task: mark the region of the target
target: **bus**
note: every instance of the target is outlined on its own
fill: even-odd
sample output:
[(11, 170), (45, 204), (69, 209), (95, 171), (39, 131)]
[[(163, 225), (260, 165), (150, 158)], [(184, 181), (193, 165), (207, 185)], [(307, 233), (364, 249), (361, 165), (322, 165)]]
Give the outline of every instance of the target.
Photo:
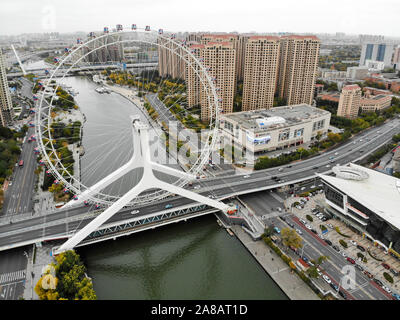
[(22, 167), (24, 163), (24, 161), (22, 160), (19, 161), (19, 166)]

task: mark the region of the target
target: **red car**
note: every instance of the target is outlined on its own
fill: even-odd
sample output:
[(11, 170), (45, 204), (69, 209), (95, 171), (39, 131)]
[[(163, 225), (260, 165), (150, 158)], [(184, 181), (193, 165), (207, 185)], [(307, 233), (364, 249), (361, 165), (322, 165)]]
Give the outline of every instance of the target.
[(390, 266), (388, 264), (384, 263), (382, 263), (382, 265), (385, 269), (389, 270), (390, 268)]
[(355, 264), (355, 260), (351, 259), (353, 258), (348, 257), (346, 258), (348, 262), (349, 261), (351, 264)]

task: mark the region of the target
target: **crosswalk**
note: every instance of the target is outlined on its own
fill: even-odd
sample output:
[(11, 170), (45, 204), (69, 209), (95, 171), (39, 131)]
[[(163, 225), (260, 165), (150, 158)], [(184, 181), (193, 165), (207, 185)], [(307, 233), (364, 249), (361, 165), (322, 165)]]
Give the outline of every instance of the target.
[(25, 279), (26, 275), (26, 270), (18, 270), (20, 271), (11, 272), (3, 274), (0, 275), (0, 285), (8, 283), (12, 283), (20, 280)]

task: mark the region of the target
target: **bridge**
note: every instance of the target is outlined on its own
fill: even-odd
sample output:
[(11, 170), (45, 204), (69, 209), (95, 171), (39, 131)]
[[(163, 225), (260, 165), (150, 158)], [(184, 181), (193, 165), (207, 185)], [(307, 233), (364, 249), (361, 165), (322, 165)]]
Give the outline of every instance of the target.
[[(400, 132), (400, 119), (396, 118), (378, 127), (370, 129), (350, 139), (344, 144), (335, 149), (323, 153), (313, 158), (291, 164), (290, 168), (285, 166), (256, 171), (247, 175), (230, 174), (201, 180), (197, 184), (202, 187), (191, 191), (206, 197), (211, 194), (217, 200), (229, 202), (231, 198), (245, 194), (268, 190), (316, 178), (316, 173), (330, 173), (332, 164), (330, 158), (335, 154), (335, 164), (345, 165), (350, 162), (356, 162), (361, 160), (384, 144), (390, 141), (392, 136)], [(203, 215), (220, 211), (220, 209), (200, 203), (192, 199), (179, 196), (173, 196), (157, 202), (132, 208), (122, 206), (120, 210), (101, 225), (92, 230), (76, 247), (107, 240), (173, 223)], [(59, 209), (42, 216), (23, 217), (9, 225), (9, 217), (2, 218), (0, 222), (0, 250), (6, 250), (39, 242), (60, 239), (70, 239), (78, 232), (88, 225), (103, 213), (105, 209), (91, 211), (88, 207), (78, 205)], [(270, 179), (274, 176), (279, 176), (280, 182)], [(139, 210), (137, 214), (132, 214), (132, 210)]]
[[(58, 69), (57, 74), (58, 77), (65, 76), (75, 76), (79, 72), (91, 72), (101, 70), (109, 69), (113, 70), (122, 68), (122, 64), (117, 64), (107, 64), (91, 65), (75, 67), (71, 68), (71, 70), (67, 67)], [(146, 63), (132, 63), (126, 64), (126, 69), (138, 69), (142, 68), (151, 69), (157, 67), (158, 62), (148, 62)], [(35, 73), (38, 77), (42, 77), (46, 75), (46, 68), (35, 68), (37, 69), (32, 69), (26, 70), (30, 73)], [(8, 79), (24, 76), (24, 72), (16, 72), (12, 73), (8, 73), (7, 76)]]

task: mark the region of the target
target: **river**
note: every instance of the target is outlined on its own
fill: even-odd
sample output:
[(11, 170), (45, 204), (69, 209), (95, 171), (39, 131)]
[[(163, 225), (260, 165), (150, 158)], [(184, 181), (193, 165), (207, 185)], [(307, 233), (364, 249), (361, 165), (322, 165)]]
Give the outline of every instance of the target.
[[(111, 240), (78, 249), (88, 269), (89, 276), (93, 278), (94, 288), (99, 299), (251, 299), (280, 300), (288, 298), (239, 241), (230, 235), (216, 223), (214, 214), (184, 222), (170, 225), (120, 238), (115, 241)], [(85, 77), (69, 77), (61, 81), (80, 93), (74, 98), (87, 118), (83, 130), (83, 142), (86, 152), (81, 161), (81, 180), (89, 185), (100, 179), (99, 175), (93, 174), (93, 159), (97, 159), (99, 171), (104, 175), (114, 170), (128, 159), (132, 152), (131, 135), (129, 117), (132, 112), (140, 113), (133, 104), (117, 94), (99, 94), (93, 89), (97, 86)], [(107, 148), (112, 149), (117, 138), (123, 131), (122, 140), (126, 149), (107, 152)], [(105, 153), (97, 154), (91, 150), (99, 150), (99, 144)], [(134, 176), (124, 182), (124, 187), (129, 186)]]

